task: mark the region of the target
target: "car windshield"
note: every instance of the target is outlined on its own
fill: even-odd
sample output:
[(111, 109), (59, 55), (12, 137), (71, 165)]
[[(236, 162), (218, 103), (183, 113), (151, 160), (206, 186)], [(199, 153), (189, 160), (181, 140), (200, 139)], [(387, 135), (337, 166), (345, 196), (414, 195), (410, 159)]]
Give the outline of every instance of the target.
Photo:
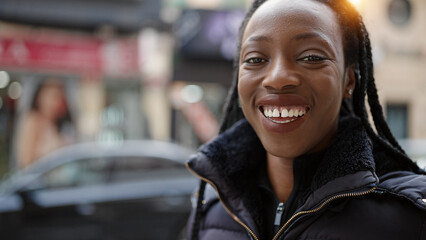
[[(107, 157), (98, 157), (77, 159), (65, 163), (43, 173), (39, 178), (35, 179), (24, 188), (31, 189), (46, 189), (82, 186), (88, 186), (108, 183), (132, 181), (137, 181), (147, 179), (161, 179), (171, 177), (188, 176), (189, 174), (185, 169), (183, 164), (167, 159), (153, 157), (131, 156), (111, 156)], [(22, 175), (16, 178), (22, 178)]]

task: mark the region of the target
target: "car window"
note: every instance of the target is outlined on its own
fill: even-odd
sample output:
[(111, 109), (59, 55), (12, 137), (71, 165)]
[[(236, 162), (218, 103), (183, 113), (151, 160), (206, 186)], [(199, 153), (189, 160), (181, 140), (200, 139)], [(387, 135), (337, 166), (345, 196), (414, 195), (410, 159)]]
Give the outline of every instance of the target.
[(170, 160), (161, 158), (147, 157), (125, 157), (114, 159), (113, 168), (113, 173), (110, 179), (115, 182), (120, 181), (136, 180), (169, 177), (173, 177), (180, 173), (185, 172), (186, 174), (186, 169), (184, 165), (180, 163)]
[(69, 162), (59, 166), (45, 173), (41, 178), (41, 186), (48, 188), (57, 188), (77, 186), (86, 186), (90, 185), (99, 184), (107, 181), (110, 171), (109, 167), (112, 160), (111, 158), (99, 157), (101, 158), (90, 158), (82, 159), (75, 161)]

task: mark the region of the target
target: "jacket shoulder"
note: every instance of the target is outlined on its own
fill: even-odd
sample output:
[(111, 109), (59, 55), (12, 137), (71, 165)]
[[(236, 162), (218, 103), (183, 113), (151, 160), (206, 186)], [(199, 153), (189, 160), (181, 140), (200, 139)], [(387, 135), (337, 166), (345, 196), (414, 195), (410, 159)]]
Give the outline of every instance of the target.
[(404, 198), (412, 202), (414, 205), (423, 210), (426, 211), (426, 175), (417, 174), (412, 172), (404, 171), (398, 171), (386, 174), (380, 177), (380, 182), (378, 186), (378, 190), (381, 190), (396, 196)]
[[(225, 209), (221, 203), (218, 195), (215, 189), (209, 184), (207, 184), (205, 189), (203, 205), (202, 204), (200, 218), (196, 224), (199, 226), (199, 239), (205, 240), (222, 239), (247, 239), (247, 234), (243, 228), (227, 213)], [(196, 201), (196, 197), (193, 200), (193, 210), (189, 219), (187, 226), (187, 239), (191, 239), (192, 229), (195, 221)]]

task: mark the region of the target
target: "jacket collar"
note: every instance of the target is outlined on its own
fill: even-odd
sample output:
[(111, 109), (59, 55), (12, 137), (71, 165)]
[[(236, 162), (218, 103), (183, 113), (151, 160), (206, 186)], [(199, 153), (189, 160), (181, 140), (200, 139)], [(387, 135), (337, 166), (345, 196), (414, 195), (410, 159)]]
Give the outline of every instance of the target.
[[(256, 228), (250, 216), (246, 216), (248, 211), (244, 211), (245, 207), (241, 199), (251, 198), (250, 194), (253, 194), (250, 188), (256, 186), (257, 176), (265, 160), (266, 153), (254, 130), (246, 120), (242, 119), (210, 142), (200, 147), (199, 151), (188, 161), (188, 167), (202, 178), (206, 179), (215, 186), (224, 204), (252, 228)], [(361, 189), (377, 182), (377, 178), (374, 173), (375, 165), (371, 145), (359, 119), (352, 117), (343, 117), (339, 122), (338, 131), (333, 142), (325, 151), (312, 180), (311, 191), (315, 193), (309, 197), (309, 205), (304, 207), (313, 206), (324, 198), (338, 193)], [(294, 161), (302, 161), (310, 156), (301, 156)]]

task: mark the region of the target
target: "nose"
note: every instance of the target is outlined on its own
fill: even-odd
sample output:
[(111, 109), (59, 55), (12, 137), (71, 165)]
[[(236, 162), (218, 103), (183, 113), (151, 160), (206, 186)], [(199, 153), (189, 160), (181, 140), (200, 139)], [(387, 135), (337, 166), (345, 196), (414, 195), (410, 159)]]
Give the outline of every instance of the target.
[(296, 66), (290, 62), (283, 59), (278, 59), (272, 62), (266, 76), (263, 81), (262, 84), (266, 89), (274, 91), (280, 91), (288, 89), (292, 89), (298, 87), (301, 83), (300, 79), (297, 74), (294, 68)]

